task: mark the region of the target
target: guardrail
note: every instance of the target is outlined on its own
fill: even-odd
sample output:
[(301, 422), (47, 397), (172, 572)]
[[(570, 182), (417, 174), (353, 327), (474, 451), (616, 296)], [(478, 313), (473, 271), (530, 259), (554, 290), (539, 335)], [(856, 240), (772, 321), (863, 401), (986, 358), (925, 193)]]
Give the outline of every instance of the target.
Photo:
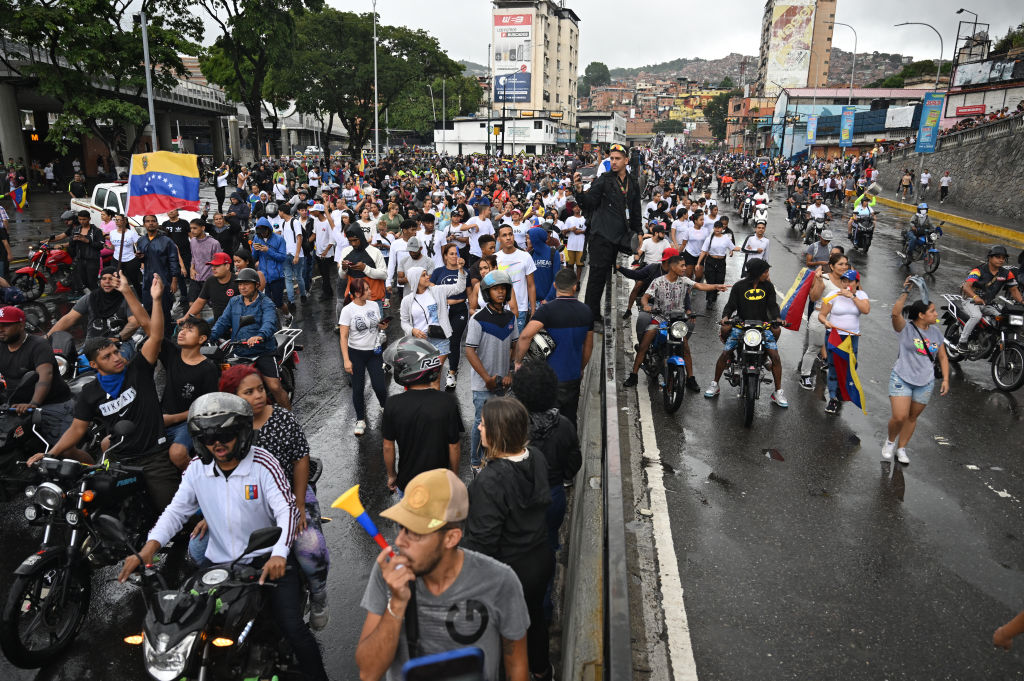
[[(980, 125), (972, 128), (941, 136), (936, 141), (936, 152), (946, 149), (952, 149), (986, 140), (999, 138), (1016, 134), (1024, 133), (1024, 116), (1019, 115), (1005, 119)], [(912, 144), (905, 147), (884, 153), (881, 156), (888, 161), (901, 158), (905, 158), (916, 153)]]

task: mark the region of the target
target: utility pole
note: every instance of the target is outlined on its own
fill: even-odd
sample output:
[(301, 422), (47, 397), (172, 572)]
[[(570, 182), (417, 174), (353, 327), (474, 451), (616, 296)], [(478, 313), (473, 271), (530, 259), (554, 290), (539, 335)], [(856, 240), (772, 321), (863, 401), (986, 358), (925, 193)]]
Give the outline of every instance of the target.
[(442, 142), (446, 153), (446, 95), (445, 91), (446, 85), (446, 78), (442, 78)]
[(491, 152), (491, 140), (492, 132), (491, 125), (493, 98), (493, 75), (491, 59), (492, 59), (491, 51), (491, 44), (488, 44), (488, 75), (489, 85), (487, 93), (487, 135), (485, 147), (485, 154), (489, 155)]
[(375, 165), (379, 165), (380, 158), (379, 145), (379, 109), (378, 96), (377, 63), (377, 49), (378, 45), (377, 32), (377, 19), (376, 6), (377, 0), (373, 0), (373, 53), (374, 75), (374, 137)]
[(503, 81), (502, 85), (503, 85), (502, 117), (501, 136), (501, 146), (500, 155), (503, 156), (504, 154), (506, 119), (507, 88), (507, 76)]
[(158, 147), (157, 130), (155, 124), (155, 117), (153, 91), (148, 40), (147, 19), (145, 12), (140, 11), (134, 18), (140, 24), (142, 33), (148, 104), (148, 109), (151, 132), (151, 145), (153, 151), (158, 151)]

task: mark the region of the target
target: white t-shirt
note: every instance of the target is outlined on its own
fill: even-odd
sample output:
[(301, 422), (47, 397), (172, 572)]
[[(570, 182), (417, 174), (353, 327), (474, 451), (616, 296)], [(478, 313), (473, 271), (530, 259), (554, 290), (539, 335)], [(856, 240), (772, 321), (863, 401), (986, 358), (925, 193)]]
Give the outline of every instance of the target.
[(507, 254), (502, 250), (497, 250), (496, 255), (498, 269), (507, 273), (512, 280), (513, 288), (520, 311), (527, 311), (529, 303), (526, 276), (535, 273), (536, 266), (531, 255), (524, 250), (517, 250)]
[(310, 169), (307, 176), (308, 178), (308, 183), (311, 188), (315, 188), (319, 187), (319, 175), (314, 169)]
[(225, 169), (222, 174), (218, 174), (216, 177), (216, 186), (220, 188), (226, 188), (230, 171)]
[(672, 245), (668, 239), (663, 238), (656, 243), (653, 237), (644, 240), (639, 249), (643, 255), (646, 263), (660, 262), (663, 253), (665, 249)]
[(520, 249), (526, 249), (527, 245), (528, 232), (534, 225), (525, 221), (518, 224), (520, 225), (511, 224), (513, 231), (516, 244)]
[[(828, 318), (832, 324), (842, 330), (854, 333), (860, 333), (860, 312), (853, 300), (834, 293), (831, 298), (832, 308)], [(856, 298), (863, 300), (868, 299), (868, 295), (863, 290), (858, 290), (855, 294)], [(823, 302), (827, 302), (828, 297), (823, 296)]]
[(480, 236), (487, 234), (493, 235), (495, 233), (493, 225), (490, 219), (482, 219), (478, 216), (474, 216), (467, 221), (467, 224), (472, 226), (468, 233), (470, 240), (469, 244), (470, 248), (470, 253), (478, 257), (482, 257), (482, 252), (479, 245), (479, 240)]
[(355, 223), (363, 230), (367, 243), (371, 241), (373, 235), (376, 231), (377, 220), (372, 217), (366, 221), (359, 220)]
[[(296, 253), (298, 242), (298, 238), (302, 237), (302, 223), (296, 219), (292, 219), (279, 227), (280, 231), (278, 232), (283, 238), (286, 244), (286, 250), (287, 254), (294, 257)], [(302, 249), (298, 247), (298, 253), (300, 260), (305, 256)]]
[[(583, 251), (585, 240), (585, 234), (579, 234), (569, 233), (567, 240), (567, 250), (576, 252)], [(586, 230), (586, 221), (584, 217), (571, 216), (564, 223), (563, 232), (573, 228)]]
[(923, 186), (928, 186), (931, 178), (931, 173), (923, 172), (920, 176), (920, 184)]
[[(769, 260), (769, 237), (758, 238), (756, 235), (748, 235), (743, 243), (742, 247), (748, 261), (754, 259), (760, 259)], [(763, 249), (762, 252), (756, 252), (758, 249)]]
[(320, 257), (329, 257), (329, 251), (332, 245), (332, 231), (330, 225), (327, 220), (320, 221), (313, 217), (313, 222), (314, 242), (316, 254)]
[[(109, 233), (108, 237), (113, 248), (113, 256), (116, 260), (120, 256), (120, 262), (125, 263), (133, 261), (136, 257), (135, 249), (135, 245), (141, 238), (134, 228), (129, 226), (123, 234), (119, 230), (115, 229)], [(121, 244), (124, 240), (123, 255), (121, 249)]]
[(951, 183), (952, 177), (944, 175), (940, 177), (939, 183), (941, 187), (949, 187)]
[(683, 237), (686, 243), (684, 250), (692, 256), (699, 256), (701, 252), (703, 244), (712, 234), (712, 227), (705, 225), (698, 229), (690, 221)]
[(823, 204), (819, 206), (819, 205), (813, 203), (808, 206), (807, 211), (812, 218), (823, 218), (830, 213), (829, 207)]
[(416, 233), (422, 247), (422, 253), (431, 259), (435, 267), (439, 267), (443, 266), (443, 246), (446, 240), (445, 235), (436, 228), (429, 234), (422, 228)]
[(439, 324), (438, 317), (438, 308), (437, 301), (429, 290), (422, 293), (414, 294), (414, 300), (411, 306), (411, 312), (412, 324), (414, 328), (424, 332), (428, 331), (430, 325), (434, 325)]
[(716, 236), (712, 235), (707, 237), (702, 246), (702, 251), (707, 251), (709, 256), (713, 256), (720, 257), (729, 255), (735, 247), (735, 245), (731, 237), (727, 235)]
[(378, 304), (371, 302), (360, 305), (354, 302), (349, 302), (341, 311), (338, 324), (349, 327), (348, 348), (355, 350), (375, 350), (378, 329), (377, 325), (381, 320)]
[(285, 184), (281, 183), (277, 183), (273, 185), (273, 190), (276, 201), (281, 202), (286, 199), (287, 192), (287, 188)]

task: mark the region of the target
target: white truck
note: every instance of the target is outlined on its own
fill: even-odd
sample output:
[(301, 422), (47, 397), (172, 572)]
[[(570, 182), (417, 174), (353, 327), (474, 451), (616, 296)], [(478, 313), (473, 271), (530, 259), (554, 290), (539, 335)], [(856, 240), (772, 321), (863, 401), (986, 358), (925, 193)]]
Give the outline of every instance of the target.
[[(100, 211), (105, 208), (109, 209), (115, 213), (124, 213), (128, 200), (128, 184), (124, 182), (115, 182), (111, 183), (99, 183), (93, 189), (91, 197), (71, 200), (70, 209), (76, 212), (86, 209), (90, 214), (92, 223), (97, 226), (101, 225)], [(188, 221), (200, 217), (199, 213), (188, 211), (179, 211), (179, 218)], [(128, 223), (141, 232), (142, 228), (142, 216), (128, 217)], [(160, 214), (156, 216), (161, 224), (168, 219), (166, 214)]]

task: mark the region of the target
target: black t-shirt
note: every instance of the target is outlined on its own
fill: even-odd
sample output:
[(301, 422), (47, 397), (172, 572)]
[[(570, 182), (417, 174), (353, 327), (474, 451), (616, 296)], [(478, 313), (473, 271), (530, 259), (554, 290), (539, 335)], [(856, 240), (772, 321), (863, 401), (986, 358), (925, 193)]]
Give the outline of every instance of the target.
[(458, 443), (463, 428), (457, 403), (452, 395), (435, 389), (412, 390), (389, 397), (385, 406), (381, 425), (383, 438), (397, 443), (398, 460), (397, 483), (398, 488), (404, 490), (409, 481), (418, 474), (432, 469), (449, 467), (449, 444)]
[[(189, 222), (180, 218), (175, 221), (167, 221), (163, 223), (162, 228), (176, 245), (187, 268), (191, 264), (190, 234), (190, 227)], [(187, 275), (187, 269), (184, 275)]]
[(220, 368), (208, 357), (195, 366), (182, 361), (180, 348), (170, 341), (165, 339), (161, 350), (160, 359), (166, 370), (167, 377), (161, 402), (163, 414), (175, 414), (187, 411), (195, 399), (202, 395), (217, 391), (220, 374)]
[(198, 297), (207, 300), (214, 312), (214, 318), (217, 319), (221, 316), (230, 300), (233, 296), (240, 295), (235, 278), (233, 277), (225, 284), (220, 283), (215, 276), (210, 276), (203, 282), (203, 286)]
[(76, 181), (72, 181), (69, 185), (69, 190), (74, 198), (84, 198), (87, 196), (86, 185), (82, 182)]
[(3, 247), (2, 242), (5, 241), (10, 241), (10, 236), (8, 230), (0, 225), (0, 262), (8, 262), (7, 250)]
[[(67, 401), (71, 396), (68, 386), (60, 375), (50, 343), (42, 336), (28, 335), (18, 350), (11, 354), (7, 343), (0, 343), (0, 373), (5, 381), (9, 390), (14, 390), (24, 375), (42, 364), (50, 364), (53, 371), (50, 389), (42, 404), (53, 404)], [(33, 379), (13, 394), (8, 395), (10, 404), (31, 402), (37, 381)]]
[(126, 459), (139, 456), (148, 450), (166, 442), (161, 408), (154, 377), (154, 365), (150, 363), (140, 351), (129, 363), (125, 369), (123, 383), (117, 396), (109, 395), (98, 380), (87, 383), (75, 402), (74, 418), (86, 421), (101, 418), (107, 431), (112, 432), (115, 424), (124, 419), (135, 424), (135, 429), (117, 449), (118, 458)]

